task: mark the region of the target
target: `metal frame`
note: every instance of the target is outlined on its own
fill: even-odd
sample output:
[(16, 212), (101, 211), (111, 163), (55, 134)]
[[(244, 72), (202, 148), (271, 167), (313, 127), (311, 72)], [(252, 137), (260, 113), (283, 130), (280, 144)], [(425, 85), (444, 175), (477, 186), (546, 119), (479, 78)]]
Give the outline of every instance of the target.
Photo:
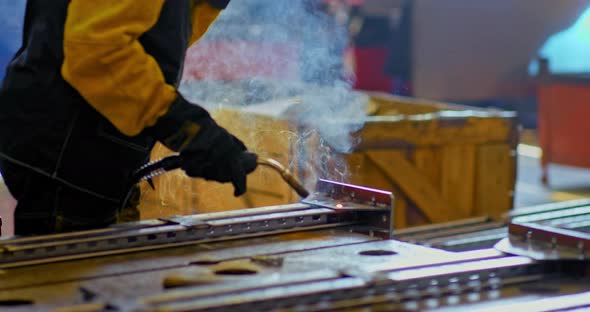
[(565, 259), (580, 260), (587, 260), (590, 256), (590, 235), (583, 232), (546, 225), (531, 223), (518, 223), (514, 222), (509, 224), (508, 229), (508, 237), (502, 240), (495, 245), (496, 249), (507, 253), (526, 256), (539, 260), (561, 260)]
[(318, 189), (306, 203), (252, 209), (230, 212), (183, 216), (128, 224), (102, 229), (44, 236), (16, 238), (0, 240), (0, 268), (6, 268), (76, 259), (174, 247), (224, 240), (229, 240), (306, 230), (347, 226), (353, 231), (367, 233), (372, 236), (381, 236), (387, 238), (392, 237), (393, 195), (388, 192), (325, 180), (318, 182)]

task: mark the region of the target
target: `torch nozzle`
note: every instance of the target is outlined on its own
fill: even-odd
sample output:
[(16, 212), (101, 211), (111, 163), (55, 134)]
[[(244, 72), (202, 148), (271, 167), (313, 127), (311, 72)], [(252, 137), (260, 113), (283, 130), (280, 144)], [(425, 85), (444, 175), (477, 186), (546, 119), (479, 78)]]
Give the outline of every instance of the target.
[(305, 198), (310, 194), (304, 187), (287, 168), (285, 168), (282, 164), (275, 160), (270, 158), (263, 158), (259, 157), (257, 160), (258, 165), (269, 167), (273, 169), (278, 172), (281, 176), (296, 192), (300, 197)]

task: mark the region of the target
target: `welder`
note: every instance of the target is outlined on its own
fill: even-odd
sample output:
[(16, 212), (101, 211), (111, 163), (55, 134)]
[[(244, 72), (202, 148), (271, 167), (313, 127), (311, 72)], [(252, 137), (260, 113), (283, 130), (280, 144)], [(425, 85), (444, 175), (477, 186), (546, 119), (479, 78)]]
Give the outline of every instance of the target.
[(228, 4), (230, 0), (27, 0), (22, 46), (9, 64), (0, 94), (0, 170), (10, 193), (18, 200), (15, 212), (15, 235), (46, 234), (106, 227), (116, 222), (120, 210), (133, 209), (137, 204), (138, 190), (131, 178), (135, 170), (148, 161), (150, 152), (156, 141), (179, 153), (183, 158), (182, 168), (188, 176), (233, 183), (236, 197), (246, 191), (246, 175), (256, 169), (256, 158), (249, 154), (242, 142), (215, 122), (204, 108), (185, 99), (177, 90), (187, 48), (199, 39)]

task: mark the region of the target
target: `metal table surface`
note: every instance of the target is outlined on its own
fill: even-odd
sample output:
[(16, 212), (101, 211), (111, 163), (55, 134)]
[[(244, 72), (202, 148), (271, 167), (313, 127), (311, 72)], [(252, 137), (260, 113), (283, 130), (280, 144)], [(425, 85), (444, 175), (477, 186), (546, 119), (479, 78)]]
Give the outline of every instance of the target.
[[(378, 311), (407, 310), (476, 311), (480, 310), (535, 311), (573, 311), (590, 306), (589, 268), (587, 258), (562, 259), (555, 256), (549, 260), (528, 255), (531, 245), (537, 254), (547, 249), (543, 237), (557, 237), (553, 249), (560, 251), (560, 243), (577, 243), (587, 234), (572, 234), (568, 219), (583, 224), (586, 202), (528, 210), (511, 218), (522, 223), (484, 219), (475, 219), (396, 232), (391, 232), (392, 198), (382, 192), (375, 196), (365, 189), (359, 189), (356, 198), (342, 197), (331, 191), (316, 197), (309, 203), (155, 220), (102, 230), (52, 236), (0, 240), (0, 311), (177, 311)], [(518, 255), (511, 255), (489, 247), (491, 241), (508, 234), (504, 240)], [(446, 247), (470, 251), (454, 252), (428, 246)], [(565, 225), (567, 230), (551, 228), (554, 224)], [(333, 201), (325, 199), (326, 194), (334, 195)]]

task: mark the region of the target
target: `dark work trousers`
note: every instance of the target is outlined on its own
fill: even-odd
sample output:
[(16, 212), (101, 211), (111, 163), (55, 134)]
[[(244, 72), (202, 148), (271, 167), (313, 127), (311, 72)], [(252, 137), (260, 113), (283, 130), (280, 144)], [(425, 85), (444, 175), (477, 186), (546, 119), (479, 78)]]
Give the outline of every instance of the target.
[(116, 223), (120, 211), (126, 221), (135, 221), (139, 219), (137, 207), (139, 200), (139, 188), (134, 188), (126, 209), (121, 209), (121, 204), (113, 201), (106, 200), (68, 186), (51, 178), (21, 166), (5, 161), (1, 161), (1, 172), (8, 189), (17, 201), (14, 217), (15, 235), (37, 235), (103, 228)]

